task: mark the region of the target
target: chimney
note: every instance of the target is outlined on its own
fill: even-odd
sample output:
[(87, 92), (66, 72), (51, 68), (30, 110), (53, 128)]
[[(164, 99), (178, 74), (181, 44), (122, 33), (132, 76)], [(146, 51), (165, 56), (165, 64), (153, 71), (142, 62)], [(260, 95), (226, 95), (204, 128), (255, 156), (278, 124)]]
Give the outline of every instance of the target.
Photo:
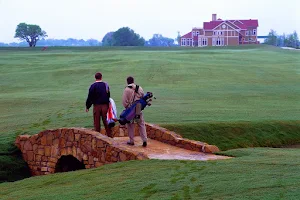
[(217, 19), (217, 14), (212, 14), (212, 21), (216, 21)]

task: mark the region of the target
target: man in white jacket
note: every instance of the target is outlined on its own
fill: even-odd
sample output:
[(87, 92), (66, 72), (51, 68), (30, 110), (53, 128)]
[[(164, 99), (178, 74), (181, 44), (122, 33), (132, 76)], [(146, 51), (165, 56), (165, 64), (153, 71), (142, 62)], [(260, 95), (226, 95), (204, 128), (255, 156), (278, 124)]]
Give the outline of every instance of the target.
[[(144, 92), (142, 88), (134, 83), (134, 78), (130, 76), (127, 79), (127, 84), (128, 84), (124, 90), (123, 94), (122, 103), (125, 108), (126, 109), (131, 106), (134, 102), (140, 99), (144, 96)], [(147, 147), (147, 136), (146, 132), (145, 123), (143, 116), (143, 115), (142, 111), (139, 116), (135, 116), (137, 117), (137, 123), (139, 128), (139, 132), (143, 142), (143, 147)], [(134, 122), (127, 124), (128, 133), (129, 137), (129, 141), (126, 143), (129, 145), (134, 145), (134, 126), (135, 128)]]

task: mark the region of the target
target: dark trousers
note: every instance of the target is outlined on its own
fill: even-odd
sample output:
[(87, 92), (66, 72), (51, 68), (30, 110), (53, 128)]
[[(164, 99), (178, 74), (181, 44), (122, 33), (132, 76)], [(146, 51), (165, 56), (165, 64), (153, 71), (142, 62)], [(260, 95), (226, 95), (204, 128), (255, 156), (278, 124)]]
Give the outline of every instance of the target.
[(108, 137), (112, 137), (111, 133), (111, 129), (108, 127), (107, 118), (107, 114), (109, 106), (108, 104), (103, 104), (99, 105), (93, 105), (93, 111), (94, 121), (94, 125), (95, 131), (100, 132), (101, 129), (100, 118), (102, 118), (102, 121), (105, 127), (106, 133)]

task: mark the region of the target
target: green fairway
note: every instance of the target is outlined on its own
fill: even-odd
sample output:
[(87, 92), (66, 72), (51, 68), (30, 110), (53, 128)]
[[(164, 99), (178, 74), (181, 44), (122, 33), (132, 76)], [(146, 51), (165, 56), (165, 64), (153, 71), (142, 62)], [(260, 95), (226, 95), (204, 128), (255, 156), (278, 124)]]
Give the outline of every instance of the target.
[(132, 199), (176, 199), (180, 200), (187, 199), (234, 199), (238, 200), (245, 199), (257, 200), (266, 199), (272, 200), (277, 199), (299, 199), (300, 195), (300, 159), (298, 159), (300, 150), (256, 148), (258, 149), (239, 149), (226, 152), (226, 154), (237, 157), (229, 160), (201, 162), (191, 161), (163, 161), (159, 160), (133, 161), (108, 165), (95, 169), (36, 177), (12, 183), (4, 183), (0, 184), (0, 199), (7, 200), (39, 200), (41, 199), (48, 200), (101, 199), (122, 199), (127, 200)]
[(111, 92), (120, 112), (122, 91), (125, 86), (125, 80), (128, 75), (133, 75), (145, 91), (152, 91), (157, 98), (152, 107), (145, 110), (146, 121), (156, 123), (198, 122), (217, 121), (250, 121), (273, 120), (300, 120), (300, 70), (300, 54), (296, 51), (288, 51), (262, 46), (243, 47), (194, 49), (174, 48), (153, 49), (149, 48), (50, 48), (46, 51), (42, 51), (38, 48), (34, 49), (0, 48), (0, 84), (1, 88), (0, 101), (1, 116), (0, 125), (1, 134), (14, 132), (21, 133), (26, 132), (35, 133), (43, 129), (74, 126), (85, 127), (92, 127), (92, 113), (85, 114), (85, 101), (89, 86), (94, 80), (94, 72), (102, 71), (104, 80), (110, 84)]
[[(112, 97), (117, 104), (118, 112), (122, 111), (121, 99), (127, 76), (132, 75), (145, 91), (152, 91), (157, 99), (153, 101), (153, 105), (144, 111), (146, 122), (159, 124), (177, 132), (188, 138), (215, 144), (222, 150), (244, 147), (260, 146), (277, 147), (283, 145), (300, 143), (300, 52), (260, 45), (216, 48), (139, 48), (135, 47), (121, 48), (91, 48), (49, 47), (45, 52), (38, 48), (0, 48), (0, 182), (16, 180), (30, 176), (13, 143), (18, 134), (34, 134), (46, 129), (66, 127), (92, 127), (92, 112), (85, 113), (85, 102), (90, 84), (94, 82), (94, 74), (98, 71), (103, 72), (103, 79), (109, 83)], [(190, 161), (161, 161), (157, 160), (135, 161), (114, 164), (90, 170), (32, 178), (12, 183), (0, 183), (0, 199), (159, 199), (299, 199), (299, 150), (258, 148), (228, 150), (225, 154), (238, 157), (223, 161), (196, 162)]]

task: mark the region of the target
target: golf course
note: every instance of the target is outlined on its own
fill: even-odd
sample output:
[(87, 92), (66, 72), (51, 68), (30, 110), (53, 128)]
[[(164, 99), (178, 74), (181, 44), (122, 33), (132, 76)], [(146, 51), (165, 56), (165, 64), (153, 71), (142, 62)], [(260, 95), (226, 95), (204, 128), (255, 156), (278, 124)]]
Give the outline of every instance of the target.
[[(43, 51), (41, 47), (31, 48), (0, 48), (0, 199), (7, 200), (72, 199), (179, 199), (299, 199), (300, 195), (300, 148), (286, 148), (300, 144), (300, 51), (283, 49), (266, 45), (246, 45), (233, 47), (184, 48), (180, 47), (165, 48), (145, 47), (50, 47)], [(34, 135), (44, 130), (73, 127), (93, 128), (93, 112), (85, 113), (85, 104), (89, 87), (94, 81), (94, 75), (97, 71), (103, 73), (103, 80), (109, 84), (111, 96), (117, 104), (118, 115), (122, 110), (122, 96), (127, 76), (133, 76), (137, 84), (142, 86), (145, 92), (152, 92), (156, 98), (152, 101), (152, 105), (143, 111), (146, 122), (159, 125), (175, 132), (186, 138), (205, 142), (218, 146), (221, 151), (217, 154), (234, 157), (226, 160), (202, 161), (160, 160), (129, 161), (106, 165), (96, 168), (34, 177), (30, 177), (29, 170), (14, 142), (17, 136), (23, 134)]]

